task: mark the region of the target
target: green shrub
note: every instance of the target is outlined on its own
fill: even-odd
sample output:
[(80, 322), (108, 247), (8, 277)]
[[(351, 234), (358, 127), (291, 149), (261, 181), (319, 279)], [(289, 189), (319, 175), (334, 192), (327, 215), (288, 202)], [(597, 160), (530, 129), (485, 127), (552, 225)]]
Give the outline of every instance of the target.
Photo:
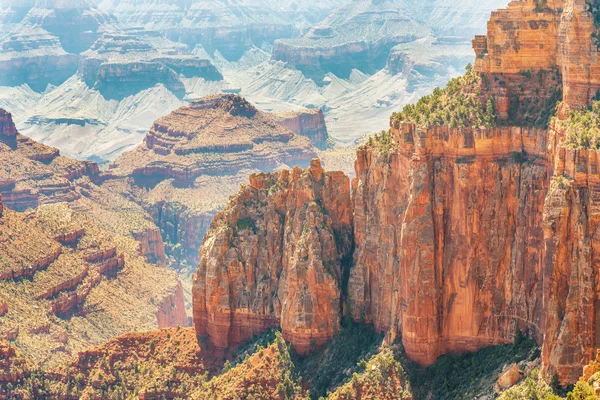
[(344, 318), (341, 332), (321, 349), (305, 356), (294, 356), (294, 362), (296, 369), (303, 379), (310, 382), (310, 390), (311, 398), (316, 399), (327, 394), (327, 392), (333, 390), (350, 379), (353, 373), (359, 369), (358, 365), (361, 360), (366, 360), (376, 353), (383, 337), (369, 326), (355, 323), (348, 318)]
[(595, 101), (591, 107), (572, 112), (568, 119), (559, 122), (559, 126), (565, 130), (565, 139), (563, 146), (573, 149), (600, 150), (600, 101)]
[(256, 226), (254, 222), (249, 218), (243, 218), (239, 220), (238, 220), (236, 224), (236, 227), (238, 231), (246, 230), (249, 229), (256, 233)]
[(401, 112), (392, 114), (395, 119), (401, 121), (413, 122), (418, 126), (425, 128), (435, 126), (490, 128), (494, 126), (496, 118), (493, 102), (490, 98), (484, 107), (479, 97), (481, 82), (481, 76), (468, 67), (466, 75), (451, 80), (444, 89), (436, 88), (431, 95), (422, 97), (416, 104), (406, 105)]
[(533, 360), (539, 357), (539, 350), (533, 341), (519, 334), (514, 343), (486, 348), (474, 353), (470, 353), (459, 356), (455, 355), (447, 355), (440, 357), (436, 363), (423, 369), (406, 359), (402, 363), (409, 376), (415, 399), (462, 399), (469, 400), (476, 398), (478, 394), (493, 392), (493, 387), (499, 374), (505, 365), (526, 360)]

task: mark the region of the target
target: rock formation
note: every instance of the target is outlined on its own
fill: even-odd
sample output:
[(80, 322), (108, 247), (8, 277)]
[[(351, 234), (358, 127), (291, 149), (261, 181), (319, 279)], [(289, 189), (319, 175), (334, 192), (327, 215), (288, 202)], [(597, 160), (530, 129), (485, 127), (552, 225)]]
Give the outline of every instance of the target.
[[(538, 2), (529, 0), (509, 3), (508, 9), (492, 14), (487, 37), (478, 37), (472, 42), (478, 58), (474, 70), (392, 117), (389, 131), (370, 139), (357, 153), (356, 176), (352, 183), (352, 204), (339, 211), (352, 217), (354, 253), (347, 284), (342, 280), (339, 300), (347, 300), (347, 313), (357, 321), (372, 323), (377, 330), (387, 333), (387, 341), (401, 339), (408, 357), (426, 366), (443, 354), (469, 351), (514, 340), (517, 332), (526, 333), (542, 345), (542, 372), (556, 376), (563, 386), (578, 380), (582, 366), (592, 359), (598, 346), (598, 310), (600, 306), (597, 239), (599, 136), (595, 130), (600, 106), (590, 108), (597, 92), (596, 28), (594, 21), (600, 11), (583, 0)], [(248, 268), (250, 256), (259, 260), (266, 246), (260, 245), (260, 238), (278, 234), (282, 228), (267, 217), (243, 219), (248, 233), (235, 235), (236, 224), (257, 208), (248, 196), (264, 185), (255, 179), (250, 188), (244, 188), (224, 212), (218, 215), (205, 241), (195, 283), (195, 317), (199, 334), (207, 333), (213, 342), (225, 347), (264, 325), (279, 323), (286, 335), (304, 351), (306, 342), (289, 332), (285, 313), (272, 320), (263, 317), (258, 324), (240, 322), (236, 309), (251, 310), (251, 315), (279, 316), (277, 306), (266, 307), (252, 300), (266, 292), (251, 279), (241, 280), (232, 271), (253, 271), (270, 263), (264, 262)], [(279, 282), (269, 281), (267, 293), (278, 293), (277, 301), (287, 304), (285, 273)], [(286, 271), (286, 250), (304, 242), (298, 234), (284, 247), (283, 258), (274, 265)], [(321, 306), (332, 303), (332, 293), (317, 302)], [(247, 327), (247, 334), (239, 335), (239, 327)], [(306, 320), (296, 315), (298, 324)]]
[(38, 26), (59, 39), (63, 48), (70, 53), (80, 53), (88, 49), (105, 30), (114, 28), (117, 23), (116, 18), (99, 10), (92, 1), (84, 0), (48, 0), (42, 1), (32, 0), (14, 1), (8, 0), (3, 3), (5, 7), (0, 18), (0, 25), (7, 31), (17, 31), (23, 26)]
[(72, 201), (78, 199), (80, 195), (73, 185), (73, 181), (83, 177), (94, 178), (99, 172), (97, 165), (87, 162), (81, 162), (61, 157), (58, 150), (38, 143), (19, 134), (15, 127), (10, 113), (0, 110), (0, 127), (2, 131), (0, 138), (0, 192), (3, 196), (4, 204), (12, 209), (23, 210), (42, 204), (63, 201)]
[[(307, 138), (277, 123), (270, 114), (258, 111), (255, 107), (240, 97), (231, 95), (214, 95), (192, 103), (173, 112), (155, 122), (142, 145), (133, 151), (120, 157), (107, 172), (116, 179), (125, 179), (130, 187), (126, 190), (150, 213), (161, 230), (169, 254), (175, 258), (180, 266), (187, 268), (185, 264), (197, 266), (199, 247), (214, 215), (239, 188), (240, 183), (244, 182), (249, 171), (270, 171), (288, 165), (307, 165), (310, 159), (316, 157), (316, 149)], [(302, 123), (299, 128), (309, 131), (312, 125)], [(147, 194), (140, 189), (149, 187)]]
[(272, 58), (300, 70), (307, 76), (320, 82), (325, 73), (332, 72), (339, 77), (348, 77), (354, 68), (367, 73), (373, 73), (383, 68), (391, 48), (400, 43), (411, 42), (432, 34), (428, 28), (415, 20), (408, 7), (401, 1), (374, 2), (365, 0), (349, 3), (340, 7), (319, 25), (314, 27), (300, 39), (282, 39), (275, 42)]
[(130, 26), (141, 26), (164, 33), (171, 40), (182, 42), (193, 48), (198, 46), (204, 49), (212, 56), (217, 51), (229, 60), (237, 60), (253, 45), (259, 47), (265, 42), (272, 43), (276, 38), (291, 37), (296, 31), (291, 21), (283, 17), (278, 5), (274, 5), (244, 0), (234, 5), (226, 1), (212, 1), (185, 5), (176, 0), (169, 1), (168, 6), (147, 0), (141, 2), (126, 0), (118, 2), (106, 1), (100, 6), (106, 11), (114, 14), (124, 23)]
[(16, 86), (27, 83), (35, 91), (43, 92), (49, 84), (58, 85), (65, 81), (77, 71), (77, 56), (66, 52), (62, 47), (57, 37), (51, 35), (40, 27), (24, 27), (0, 40), (0, 86)]
[(181, 98), (185, 93), (185, 88), (178, 74), (188, 77), (201, 77), (210, 81), (223, 79), (219, 71), (207, 60), (186, 54), (187, 47), (179, 43), (171, 42), (158, 32), (148, 31), (133, 28), (121, 31), (117, 33), (106, 33), (87, 51), (81, 55), (79, 73), (88, 86), (93, 87), (98, 90), (106, 97), (120, 99), (156, 85), (160, 83), (164, 85), (172, 92)]
[(341, 261), (350, 254), (351, 224), (349, 180), (341, 173), (325, 173), (317, 159), (306, 170), (296, 169), (268, 175), (262, 174), (251, 176), (250, 183), (239, 194), (231, 199), (226, 209), (214, 219), (200, 254), (201, 261), (194, 279), (194, 320), (198, 335), (208, 335), (210, 342), (221, 349), (241, 343), (269, 327), (280, 325), (285, 338), (293, 343), (300, 353), (322, 345), (340, 329), (342, 280), (345, 273)]
[[(0, 291), (0, 339), (15, 341), (19, 351), (38, 364), (51, 365), (90, 345), (95, 345), (117, 335), (133, 330), (188, 324), (181, 285), (175, 273), (164, 268), (166, 260), (159, 231), (142, 208), (123, 197), (107, 183), (99, 187), (103, 180), (96, 164), (71, 160), (61, 156), (57, 150), (40, 144), (19, 134), (15, 128), (10, 114), (0, 110), (0, 121)], [(161, 263), (163, 267), (147, 264), (146, 259)]]
[(330, 143), (324, 116), (322, 110), (318, 109), (308, 109), (306, 110), (302, 110), (287, 112), (276, 112), (272, 114), (276, 122), (297, 134), (308, 137), (317, 148), (321, 149), (325, 149)]

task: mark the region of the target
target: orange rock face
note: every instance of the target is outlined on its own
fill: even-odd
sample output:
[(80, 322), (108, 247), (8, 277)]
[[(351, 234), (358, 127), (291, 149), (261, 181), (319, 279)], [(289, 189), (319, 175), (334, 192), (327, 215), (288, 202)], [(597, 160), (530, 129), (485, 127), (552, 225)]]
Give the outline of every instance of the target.
[[(232, 95), (212, 95), (194, 102), (171, 113), (155, 122), (146, 137), (145, 142), (133, 151), (122, 155), (108, 171), (112, 178), (124, 180), (129, 185), (124, 191), (150, 214), (161, 232), (165, 251), (171, 260), (177, 260), (177, 266), (187, 270), (188, 265), (195, 266), (201, 261), (198, 257), (200, 246), (214, 216), (238, 190), (241, 183), (245, 183), (250, 172), (270, 171), (291, 165), (307, 166), (312, 158), (317, 157), (317, 149), (308, 137), (312, 135), (316, 138), (324, 133), (318, 128), (323, 114), (296, 114), (298, 133), (277, 122), (273, 115), (260, 111), (241, 97)], [(158, 247), (151, 244), (155, 239), (148, 236), (148, 244), (143, 237), (143, 253), (149, 255), (149, 260), (164, 261), (153, 254)]]
[[(535, 208), (543, 204), (549, 178), (544, 151), (545, 131), (521, 128), (497, 128), (489, 130), (453, 129), (442, 127), (420, 130), (410, 124), (394, 124), (391, 131), (399, 147), (387, 156), (369, 147), (359, 150), (356, 166), (358, 176), (353, 183), (356, 250), (348, 287), (350, 310), (353, 317), (371, 322), (379, 329), (390, 333), (390, 340), (400, 335), (408, 356), (423, 364), (431, 364), (443, 353), (475, 350), (482, 347), (511, 341), (517, 328), (540, 338), (541, 298), (541, 257), (536, 248), (543, 243), (542, 214)], [(518, 158), (527, 153), (528, 161)]]
[(188, 318), (185, 309), (183, 289), (181, 281), (179, 281), (178, 284), (170, 294), (166, 296), (158, 306), (157, 315), (158, 324), (160, 328), (166, 328), (180, 326), (185, 327), (189, 325)]
[(591, 35), (597, 32), (586, 0), (547, 0), (543, 2), (532, 0), (510, 2), (507, 8), (493, 13), (488, 24), (488, 36), (478, 36), (474, 41), (474, 47), (477, 57), (475, 66), (477, 71), (489, 75), (499, 74), (512, 75), (543, 70), (549, 71), (559, 69), (564, 85), (564, 100), (567, 104), (578, 107), (587, 106), (600, 89), (600, 63), (598, 57), (598, 47)]
[[(443, 125), (425, 128), (391, 119), (391, 145), (371, 144), (358, 149), (350, 210), (355, 251), (347, 285), (347, 311), (356, 321), (366, 321), (387, 334), (388, 342), (400, 337), (408, 356), (422, 364), (431, 364), (442, 354), (469, 351), (511, 341), (520, 330), (543, 344), (543, 372), (557, 376), (562, 385), (576, 382), (583, 366), (593, 357), (600, 338), (600, 244), (600, 195), (599, 152), (566, 149), (560, 122), (547, 122), (558, 100), (564, 100), (556, 115), (563, 120), (570, 110), (589, 105), (600, 85), (593, 18), (584, 0), (538, 2), (530, 0), (510, 2), (508, 8), (492, 14), (487, 36), (474, 39), (481, 85), (477, 92), (483, 105), (492, 98), (499, 127), (490, 128), (451, 128)], [(261, 247), (261, 238), (279, 237), (282, 232), (299, 232), (292, 221), (263, 216), (249, 219), (261, 235), (243, 235), (243, 245), (232, 227), (256, 210), (256, 194), (273, 186), (254, 176), (252, 185), (235, 198), (227, 213), (218, 218), (205, 243), (197, 279), (196, 316), (198, 327), (222, 346), (246, 337), (236, 327), (249, 325), (248, 334), (262, 325), (280, 324), (285, 334), (304, 351), (308, 331), (297, 329), (306, 318), (308, 310), (325, 307), (322, 316), (334, 309), (336, 292), (309, 285), (312, 279), (290, 280), (285, 273), (293, 257), (286, 251), (303, 245), (303, 235), (285, 236), (284, 246), (273, 246), (270, 238)], [(299, 303), (289, 295), (302, 293), (297, 282), (308, 282), (309, 292), (318, 294), (316, 301)], [(277, 290), (279, 302), (254, 299), (254, 293), (273, 293)], [(264, 290), (247, 271), (263, 271), (267, 283)], [(279, 251), (283, 256), (272, 270), (262, 270)], [(330, 246), (323, 236), (313, 235), (309, 249), (320, 239), (322, 248)], [(283, 207), (285, 216), (298, 207), (298, 203)], [(272, 271), (283, 268), (280, 280), (274, 281)], [(285, 304), (294, 302), (293, 312), (286, 312)], [(240, 325), (241, 314), (253, 322)], [(320, 330), (324, 339), (332, 332), (328, 328)], [(322, 219), (303, 218), (318, 226)], [(262, 195), (268, 205), (275, 198)], [(265, 256), (261, 248), (272, 249)]]
[(352, 225), (349, 179), (341, 173), (325, 173), (319, 162), (314, 160), (309, 169), (288, 171), (268, 175), (262, 174), (252, 176), (249, 185), (231, 199), (226, 209), (217, 215), (206, 237), (201, 252), (201, 261), (194, 279), (193, 289), (194, 303), (194, 319), (198, 335), (207, 335), (214, 345), (221, 348), (241, 343), (270, 326), (281, 326), (284, 337), (294, 345), (299, 352), (305, 352), (324, 343), (339, 330), (341, 315), (341, 285), (343, 274), (341, 259), (348, 255), (351, 247)]

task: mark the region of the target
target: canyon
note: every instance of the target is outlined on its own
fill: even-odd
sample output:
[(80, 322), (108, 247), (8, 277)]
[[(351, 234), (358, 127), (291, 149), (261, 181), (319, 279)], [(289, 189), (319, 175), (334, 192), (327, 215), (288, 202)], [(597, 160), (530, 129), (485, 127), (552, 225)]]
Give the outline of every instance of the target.
[(306, 110), (287, 115), (281, 125), (278, 115), (260, 111), (238, 95), (212, 95), (191, 103), (156, 121), (147, 135), (144, 144), (118, 158), (105, 172), (113, 186), (120, 181), (120, 190), (123, 195), (136, 201), (151, 217), (160, 229), (171, 268), (179, 270), (185, 278), (189, 277), (200, 261), (199, 250), (203, 238), (213, 218), (226, 202), (228, 197), (236, 193), (249, 174), (261, 171), (266, 172), (286, 168), (290, 165), (306, 165), (317, 156), (317, 149), (311, 141), (311, 137), (322, 144), (329, 140), (322, 113)]
[[(326, 2), (264, 1), (246, 0), (233, 3), (214, 1), (209, 4), (169, 0), (164, 7), (155, 1), (102, 0), (67, 0), (59, 2), (0, 2), (0, 26), (7, 33), (0, 41), (0, 107), (12, 112), (19, 130), (34, 140), (60, 149), (65, 156), (106, 165), (142, 143), (153, 121), (193, 101), (214, 93), (239, 93), (265, 112), (289, 112), (309, 108), (323, 110), (332, 143), (350, 147), (362, 135), (385, 127), (390, 113), (461, 73), (466, 63), (474, 61), (468, 40), (475, 33), (482, 33), (488, 12), (505, 4), (507, 0), (488, 0), (474, 12), (470, 0), (448, 5), (432, 0), (414, 7), (410, 2), (396, 0), (383, 2), (335, 0)], [(359, 62), (361, 54), (373, 60), (363, 65)], [(318, 36), (333, 31), (333, 39)], [(361, 42), (360, 38), (367, 30), (369, 39)]]
[[(426, 88), (418, 83), (443, 81), (468, 60), (463, 35), (476, 33), (477, 23), (435, 28), (432, 21), (464, 20), (468, 12), (448, 12), (416, 7), (412, 18), (397, 12), (411, 2), (381, 1), (342, 4), (320, 22), (300, 15), (262, 13), (255, 39), (273, 44), (272, 55), (247, 38), (230, 47), (211, 39), (209, 32), (245, 37), (257, 10), (253, 1), (243, 1), (240, 15), (230, 16), (225, 2), (181, 7), (179, 2), (144, 27), (102, 34), (79, 57), (80, 69), (92, 71), (67, 83), (111, 102), (126, 102), (157, 90), (177, 98), (177, 108), (153, 122), (139, 145), (130, 140), (127, 151), (102, 166), (62, 156), (59, 150), (22, 135), (6, 110), (0, 113), (0, 396), (11, 396), (39, 379), (38, 387), (60, 398), (101, 398), (135, 392), (141, 398), (231, 398), (240, 393), (261, 398), (420, 399), (419, 375), (448, 387), (462, 369), (483, 370), (494, 380), (485, 394), (493, 397), (521, 381), (531, 389), (531, 377), (581, 389), (585, 383), (597, 397), (600, 336), (600, 286), (598, 242), (600, 81), (597, 73), (600, 7), (585, 0), (521, 0), (491, 14), (485, 35), (476, 35), (470, 44), (476, 62), (447, 84), (392, 114), (387, 129), (357, 141), (352, 172), (330, 136), (327, 120), (338, 112), (326, 107), (270, 107), (289, 82), (311, 81), (322, 93), (360, 81), (373, 83), (382, 75), (412, 77), (413, 95)], [(150, 0), (136, 13), (132, 2), (102, 1), (98, 7), (139, 22), (159, 13)], [(356, 47), (350, 33), (371, 10), (378, 25), (371, 42)], [(205, 90), (237, 91), (230, 73), (239, 68), (256, 91), (247, 98), (231, 93), (194, 97)], [(145, 84), (118, 100), (102, 86), (131, 80)], [(190, 28), (187, 21), (215, 15), (234, 19), (234, 28), (209, 25)], [(319, 43), (345, 41), (334, 53), (323, 53)], [(280, 82), (265, 88), (259, 75), (277, 76)], [(383, 108), (400, 104), (390, 97), (378, 99)], [(345, 61), (351, 68), (331, 74), (328, 70)], [(276, 36), (301, 30), (303, 36), (276, 40)], [(446, 373), (443, 383), (431, 375), (437, 368)], [(351, 64), (367, 55), (372, 65)], [(452, 388), (453, 396), (478, 396)]]
[[(194, 312), (197, 332), (219, 348), (243, 341), (267, 327), (280, 326), (284, 337), (304, 353), (309, 340), (315, 349), (340, 329), (340, 317), (347, 313), (356, 321), (368, 322), (385, 334), (387, 344), (400, 339), (409, 358), (428, 366), (444, 354), (465, 352), (514, 341), (518, 332), (531, 336), (542, 346), (542, 370), (564, 386), (576, 382), (598, 346), (596, 246), (597, 150), (569, 144), (568, 128), (578, 111), (592, 104), (599, 86), (594, 72), (598, 50), (593, 44), (594, 17), (584, 0), (546, 2), (542, 10), (535, 1), (511, 2), (507, 8), (491, 14), (487, 36), (477, 36), (472, 44), (477, 55), (475, 67), (443, 89), (392, 116), (389, 130), (373, 137), (357, 151), (351, 201), (338, 199), (334, 212), (330, 208), (330, 190), (343, 187), (348, 178), (338, 174), (334, 180), (314, 160), (309, 169), (255, 176), (213, 221), (201, 250), (201, 261), (194, 279)], [(334, 227), (335, 245), (331, 243), (330, 222), (320, 214), (330, 216), (332, 227), (342, 214), (349, 225)], [(289, 276), (307, 274), (302, 287), (290, 291)], [(308, 230), (294, 219), (300, 209), (313, 222)], [(296, 195), (296, 177), (312, 177), (303, 187), (303, 196)], [(327, 325), (311, 313), (323, 306), (322, 315), (330, 315)], [(294, 201), (281, 209), (279, 198), (290, 196)], [(317, 193), (311, 183), (321, 180), (326, 188)], [(557, 108), (557, 118), (549, 119)]]
[[(96, 164), (68, 159), (60, 155), (59, 151), (22, 136), (17, 130), (9, 113), (0, 110), (0, 261), (0, 340), (11, 342), (21, 354), (39, 366), (57, 365), (91, 345), (98, 345), (111, 338), (133, 330), (149, 330), (178, 325), (187, 326), (189, 322), (185, 310), (182, 284), (175, 273), (165, 268), (166, 263), (162, 240), (155, 240), (158, 229), (138, 206), (106, 188), (101, 187), (103, 177)], [(161, 259), (164, 266), (149, 264)]]

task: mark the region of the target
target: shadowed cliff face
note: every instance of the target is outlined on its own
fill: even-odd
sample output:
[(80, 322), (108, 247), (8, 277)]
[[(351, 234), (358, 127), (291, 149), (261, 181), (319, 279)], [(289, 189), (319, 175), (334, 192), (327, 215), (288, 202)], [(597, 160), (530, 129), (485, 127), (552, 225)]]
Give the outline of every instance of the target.
[[(351, 215), (354, 253), (348, 280), (342, 279), (339, 291), (319, 292), (312, 308), (345, 300), (345, 311), (356, 320), (369, 322), (387, 335), (387, 341), (402, 340), (407, 355), (423, 365), (431, 364), (442, 354), (468, 351), (513, 341), (518, 331), (528, 334), (543, 346), (543, 371), (558, 378), (563, 386), (576, 381), (600, 344), (600, 319), (598, 211), (600, 207), (598, 153), (589, 138), (575, 143), (570, 128), (575, 119), (568, 114), (592, 103), (596, 89), (597, 45), (593, 42), (594, 20), (583, 0), (547, 1), (542, 8), (536, 1), (514, 2), (491, 17), (487, 37), (477, 37), (473, 44), (478, 57), (474, 71), (392, 117), (389, 131), (368, 142), (357, 151), (351, 203), (340, 202), (344, 215)], [(249, 254), (261, 261), (261, 242), (250, 235), (241, 246), (231, 226), (257, 208), (246, 201), (253, 186), (243, 190), (217, 220), (205, 240), (197, 280), (196, 317), (199, 330), (223, 345), (228, 345), (233, 330), (260, 329), (260, 325), (240, 322), (235, 310), (247, 309), (254, 320), (287, 326), (300, 324), (306, 314), (284, 314), (285, 304), (293, 302), (286, 282), (269, 280), (267, 293), (279, 293), (272, 309), (251, 300), (265, 293), (263, 288), (233, 276), (232, 271), (254, 271), (267, 263), (248, 264)], [(259, 237), (277, 237), (282, 221), (272, 224), (267, 217), (252, 218), (252, 226), (258, 226)], [(284, 251), (304, 243), (301, 235), (286, 236)], [(287, 271), (285, 258), (270, 258), (273, 270)], [(304, 350), (305, 340), (288, 332), (291, 342)], [(325, 247), (328, 241), (321, 236), (311, 236)], [(282, 214), (295, 210), (287, 205)]]

